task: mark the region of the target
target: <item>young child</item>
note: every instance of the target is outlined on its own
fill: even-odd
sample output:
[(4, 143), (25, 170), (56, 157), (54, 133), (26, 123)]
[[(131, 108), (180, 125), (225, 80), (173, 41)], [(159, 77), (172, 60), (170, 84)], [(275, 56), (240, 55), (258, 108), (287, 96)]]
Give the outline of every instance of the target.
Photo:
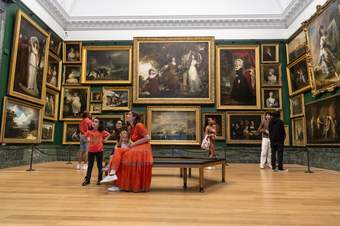
[(93, 121), (93, 130), (89, 131), (86, 132), (85, 136), (88, 140), (89, 142), (88, 153), (88, 164), (87, 173), (83, 183), (82, 182), (82, 186), (86, 186), (86, 185), (90, 184), (90, 181), (95, 157), (96, 158), (98, 170), (98, 179), (96, 184), (100, 186), (100, 182), (102, 179), (102, 167), (103, 157), (104, 141), (109, 138), (110, 133), (104, 130), (104, 123), (97, 118), (96, 117)]

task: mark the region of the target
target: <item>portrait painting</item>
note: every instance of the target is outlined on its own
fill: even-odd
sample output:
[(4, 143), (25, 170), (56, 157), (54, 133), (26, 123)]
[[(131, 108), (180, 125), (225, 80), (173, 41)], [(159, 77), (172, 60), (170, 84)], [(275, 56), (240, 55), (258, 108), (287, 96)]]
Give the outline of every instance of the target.
[(63, 144), (80, 144), (80, 135), (79, 122), (64, 122), (63, 127)]
[(287, 63), (290, 64), (301, 56), (306, 53), (307, 47), (307, 40), (306, 35), (303, 29), (301, 28), (291, 36), (287, 41), (286, 45), (287, 59)]
[(279, 45), (277, 44), (262, 44), (261, 47), (261, 55), (262, 63), (278, 63), (279, 61)]
[(203, 103), (214, 103), (213, 74), (213, 61), (214, 41), (213, 37), (168, 37), (166, 38), (135, 38), (134, 41), (134, 91), (133, 98), (134, 103)]
[(60, 55), (62, 43), (62, 39), (55, 34), (54, 33), (50, 33), (50, 40), (49, 49), (58, 56)]
[(123, 114), (118, 115), (118, 114), (116, 115), (93, 115), (93, 118), (97, 118), (103, 121), (105, 130), (110, 133), (109, 137), (107, 141), (104, 142), (107, 143), (116, 143), (117, 139), (117, 135), (116, 130), (115, 131), (117, 121), (119, 120), (123, 122), (124, 122), (124, 118)]
[(202, 126), (203, 124), (202, 131), (202, 136), (204, 136), (206, 126), (208, 125), (208, 119), (211, 118), (215, 122), (216, 132), (216, 140), (225, 140), (225, 113), (223, 112), (203, 112), (202, 115)]
[(281, 64), (262, 64), (261, 67), (261, 74), (262, 86), (266, 87), (266, 86), (270, 87), (271, 86), (280, 86), (282, 85), (281, 70)]
[(309, 71), (307, 66), (306, 55), (304, 55), (292, 64), (288, 65), (287, 70), (287, 75), (288, 85), (289, 95), (292, 96), (308, 90), (309, 88), (310, 90), (310, 78)]
[(216, 82), (217, 96), (217, 109), (260, 109), (260, 75), (259, 52), (259, 46), (238, 46), (232, 45), (230, 46), (217, 46), (216, 59), (217, 63), (216, 66), (217, 84)]
[(81, 63), (81, 56), (82, 44), (81, 42), (73, 41), (71, 42), (64, 42), (63, 45), (63, 63)]
[(331, 91), (340, 85), (340, 14), (339, 9), (340, 0), (335, 0), (333, 1), (327, 1), (325, 5), (319, 8), (307, 23), (307, 37), (311, 60), (310, 62), (312, 68), (311, 72), (312, 82), (312, 92), (314, 96), (325, 91)]
[(92, 90), (91, 93), (91, 102), (102, 102), (102, 90)]
[(290, 133), (289, 126), (288, 125), (284, 125), (285, 132), (286, 136), (284, 142), (284, 146), (290, 146)]
[(130, 84), (132, 76), (132, 46), (83, 46), (82, 58), (83, 66), (82, 70), (81, 83), (90, 84)]
[(36, 105), (32, 104), (12, 98), (8, 97), (4, 97), (4, 101), (2, 118), (2, 122), (1, 139), (3, 143), (20, 143), (24, 144), (33, 143), (35, 144), (40, 143), (41, 134), (42, 118), (42, 110), (41, 106)]
[(307, 130), (307, 145), (320, 145), (329, 146), (340, 145), (340, 94), (337, 94), (330, 97), (325, 98), (314, 101), (306, 104), (305, 107), (306, 122)]
[(54, 142), (55, 123), (47, 121), (43, 121), (42, 128), (41, 137), (41, 141), (44, 142)]
[(61, 85), (62, 65), (62, 61), (54, 54), (50, 52), (48, 58), (48, 68), (47, 72), (46, 83), (47, 87), (60, 91)]
[(230, 144), (261, 144), (262, 136), (260, 132), (258, 132), (258, 128), (260, 125), (264, 115), (263, 112), (227, 112), (226, 115), (227, 120), (226, 121), (226, 125), (227, 137), (226, 142)]
[(270, 110), (275, 110), (282, 109), (282, 99), (281, 88), (263, 88), (262, 91), (262, 103), (263, 109)]
[(290, 116), (291, 118), (301, 116), (303, 116), (305, 112), (304, 101), (304, 94), (299, 94), (301, 95), (297, 95), (290, 98)]
[(90, 103), (90, 113), (95, 114), (100, 114), (102, 111), (102, 104), (100, 103)]
[(46, 79), (49, 42), (49, 34), (45, 31), (29, 17), (21, 11), (19, 9), (16, 14), (16, 18), (12, 48), (12, 52), (9, 76), (9, 83), (8, 91), (9, 95), (43, 105), (44, 101)]
[(200, 107), (172, 106), (169, 107), (165, 106), (147, 106), (147, 127), (149, 131), (151, 138), (151, 143), (159, 145), (199, 145), (201, 141)]
[(62, 88), (61, 96), (60, 113), (60, 120), (81, 120), (82, 118), (82, 113), (89, 110), (90, 96), (90, 87), (80, 86), (66, 86)]
[(81, 69), (81, 65), (64, 65), (63, 78), (63, 84), (66, 85), (79, 85), (80, 83)]
[(295, 146), (306, 146), (306, 139), (305, 120), (304, 122), (305, 118), (303, 117), (298, 117), (300, 118), (295, 118), (291, 120), (292, 124), (292, 145)]
[(102, 90), (103, 101), (102, 102), (102, 110), (105, 111), (127, 111), (131, 110), (131, 88), (129, 87), (103, 87)]
[(58, 120), (58, 111), (59, 101), (59, 93), (51, 89), (46, 89), (46, 98), (44, 108), (44, 119), (46, 119), (56, 121)]

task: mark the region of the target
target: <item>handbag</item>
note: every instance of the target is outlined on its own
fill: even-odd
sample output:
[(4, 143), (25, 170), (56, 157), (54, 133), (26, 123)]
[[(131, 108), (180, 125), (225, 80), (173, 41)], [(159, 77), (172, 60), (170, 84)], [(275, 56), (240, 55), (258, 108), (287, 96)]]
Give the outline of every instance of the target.
[(209, 150), (210, 144), (210, 140), (207, 134), (202, 141), (201, 148), (205, 150)]

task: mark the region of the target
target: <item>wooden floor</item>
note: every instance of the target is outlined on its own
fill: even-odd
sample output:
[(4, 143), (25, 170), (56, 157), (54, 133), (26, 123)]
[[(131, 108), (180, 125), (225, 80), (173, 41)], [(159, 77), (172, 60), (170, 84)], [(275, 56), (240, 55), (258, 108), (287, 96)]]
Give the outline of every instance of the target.
[[(35, 172), (25, 172), (26, 167), (20, 167), (0, 170), (0, 225), (30, 225), (34, 226), (45, 225), (69, 226), (74, 225), (90, 226), (127, 225), (139, 226), (144, 225), (150, 226), (183, 225), (217, 225), (248, 226), (252, 225), (297, 226), (311, 225), (334, 226), (340, 226), (340, 172), (314, 169), (315, 174), (305, 174), (305, 167), (294, 165), (285, 165), (290, 171), (285, 173), (274, 173), (270, 170), (260, 170), (256, 164), (232, 164), (226, 167), (226, 176), (227, 184), (220, 183), (220, 169), (206, 170), (207, 186), (204, 193), (198, 193), (198, 178), (188, 179), (189, 189), (182, 191), (182, 181), (178, 176), (178, 170), (155, 168), (152, 184), (152, 191), (148, 193), (128, 193), (124, 192), (108, 193), (105, 186), (96, 186), (93, 179), (92, 184), (86, 187), (80, 187), (84, 172), (75, 170), (73, 165), (67, 165), (61, 162), (34, 165)], [(193, 176), (197, 177), (198, 172), (193, 169)]]

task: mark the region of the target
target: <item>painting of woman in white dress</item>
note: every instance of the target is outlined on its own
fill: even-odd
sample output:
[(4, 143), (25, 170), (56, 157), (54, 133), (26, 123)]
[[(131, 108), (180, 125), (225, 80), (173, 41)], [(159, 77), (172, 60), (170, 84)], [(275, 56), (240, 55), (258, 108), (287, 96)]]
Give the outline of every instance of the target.
[(89, 87), (69, 86), (68, 87), (64, 87), (62, 90), (61, 103), (61, 111), (60, 109), (61, 114), (60, 118), (63, 120), (79, 120), (81, 119), (81, 115), (85, 110), (89, 110), (90, 94), (90, 92)]

